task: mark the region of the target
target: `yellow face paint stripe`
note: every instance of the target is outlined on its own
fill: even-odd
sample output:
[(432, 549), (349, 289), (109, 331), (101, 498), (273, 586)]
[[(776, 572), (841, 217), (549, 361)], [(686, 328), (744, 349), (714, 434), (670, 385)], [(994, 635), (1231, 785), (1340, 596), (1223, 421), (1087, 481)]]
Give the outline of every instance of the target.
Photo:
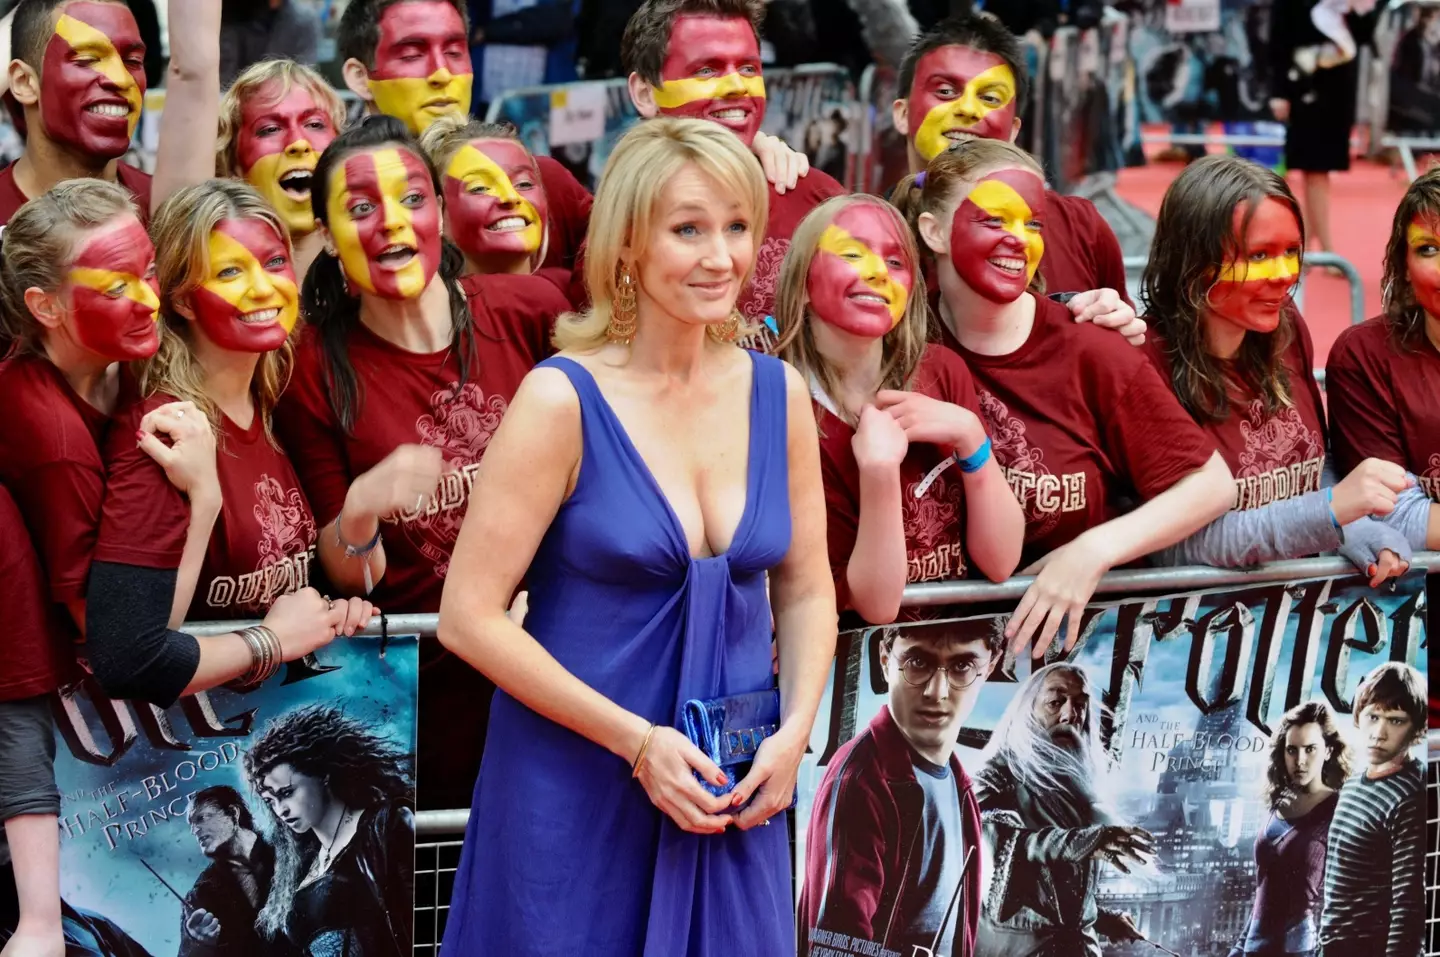
[[(989, 113), (1007, 106), (1014, 100), (1016, 89), (1013, 73), (1008, 65), (1000, 64), (986, 70), (971, 79), (956, 98), (936, 105), (928, 112), (916, 134), (916, 145), (928, 161), (948, 147), (948, 141), (943, 133), (952, 126), (971, 127), (982, 121)], [(981, 93), (996, 91), (1002, 96), (1002, 102), (997, 105), (980, 100)]]
[(1026, 251), (1027, 279), (1032, 279), (1043, 257), (1044, 243), (1041, 233), (1027, 225), (1033, 217), (1033, 211), (1014, 188), (1003, 182), (991, 179), (977, 184), (967, 198), (983, 211), (1001, 220), (1003, 229), (1024, 243)]
[[(382, 79), (371, 78), (368, 82), (377, 109), (382, 113), (398, 118), (405, 122), (411, 133), (418, 136), (441, 115), (469, 113), (472, 96), (473, 74), (450, 74), (448, 70), (442, 69), (425, 78), (405, 77)], [(455, 102), (442, 109), (421, 107), (425, 102), (438, 96), (447, 97)]]
[(129, 132), (133, 135), (143, 103), (143, 95), (110, 39), (103, 33), (82, 21), (63, 14), (57, 20), (54, 33), (78, 51), (82, 48), (98, 48), (103, 51), (101, 58), (90, 66), (117, 86), (130, 107)]
[[(233, 264), (242, 270), (242, 274), (230, 280), (210, 279), (202, 284), (202, 288), (225, 301), (243, 313), (275, 308), (281, 310), (277, 321), (288, 331), (293, 329), (298, 317), (298, 289), (287, 277), (267, 271), (250, 249), (233, 237), (219, 230), (212, 230), (207, 244), (213, 272), (215, 262), (222, 261)], [(261, 283), (269, 286), (268, 293), (264, 292)]]
[(823, 232), (817, 248), (821, 251), (830, 253), (840, 258), (855, 269), (858, 275), (880, 294), (888, 299), (890, 312), (893, 318), (892, 327), (903, 317), (908, 300), (908, 291), (893, 279), (884, 260), (864, 243), (838, 226), (831, 225)]
[(118, 283), (125, 283), (124, 297), (156, 310), (159, 308), (159, 299), (150, 285), (141, 278), (131, 274), (102, 269), (86, 267), (75, 267), (69, 271), (68, 280), (71, 284), (90, 289), (98, 293), (105, 294)]
[(1418, 224), (1412, 223), (1407, 226), (1407, 245), (1412, 249), (1417, 249), (1423, 246), (1430, 245), (1440, 247), (1440, 239), (1434, 230)]
[(766, 94), (763, 76), (745, 77), (738, 73), (733, 73), (713, 78), (689, 78), (665, 82), (653, 92), (656, 106), (662, 109), (675, 109), (693, 102), (747, 96), (758, 99), (764, 99)]
[(540, 247), (544, 226), (535, 207), (517, 191), (506, 172), (481, 150), (467, 143), (452, 159), (446, 170), (446, 176), (461, 183), (463, 188), (468, 189), (476, 182), (491, 188), (497, 201), (514, 204), (530, 223), (522, 233), (526, 249), (532, 252)]
[(1298, 278), (1300, 269), (1300, 260), (1298, 255), (1277, 256), (1258, 261), (1245, 260), (1225, 264), (1220, 270), (1217, 278), (1218, 282), (1234, 282), (1263, 281)]
[[(348, 211), (350, 197), (345, 167), (342, 163), (340, 174), (332, 178), (327, 203), (331, 219), (330, 226), (346, 275), (361, 288), (373, 293), (375, 289), (366, 252), (360, 238), (358, 226)], [(405, 244), (419, 250), (410, 213), (398, 201), (408, 188), (408, 171), (398, 150), (388, 149), (369, 154), (369, 160), (375, 164), (385, 231), (391, 243)], [(424, 266), (417, 255), (395, 274), (397, 288), (403, 298), (412, 298), (421, 292), (425, 284)]]

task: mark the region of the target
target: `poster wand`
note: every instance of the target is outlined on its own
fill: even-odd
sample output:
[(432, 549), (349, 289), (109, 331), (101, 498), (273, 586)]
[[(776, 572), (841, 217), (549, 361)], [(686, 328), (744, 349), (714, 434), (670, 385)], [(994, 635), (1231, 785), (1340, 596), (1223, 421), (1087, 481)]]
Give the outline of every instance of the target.
[(1172, 957), (1183, 957), (1177, 952), (1163, 946), (1152, 940), (1141, 935), (1138, 939), (1147, 943), (1166, 954), (1172, 955)]
[(143, 858), (139, 858), (140, 862), (168, 891), (180, 901), (183, 910), (188, 914), (192, 908), (188, 905), (183, 897)]

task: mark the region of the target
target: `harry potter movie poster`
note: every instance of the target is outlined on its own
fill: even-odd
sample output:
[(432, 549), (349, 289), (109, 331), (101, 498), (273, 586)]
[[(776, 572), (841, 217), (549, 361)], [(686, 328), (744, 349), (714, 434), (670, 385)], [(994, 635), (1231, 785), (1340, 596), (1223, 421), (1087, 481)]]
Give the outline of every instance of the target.
[(57, 702), (57, 782), (61, 791), (61, 888), (67, 934), (84, 954), (206, 957), (317, 954), (407, 957), (411, 954), (414, 833), (414, 775), (417, 645), (413, 637), (383, 641), (364, 637), (338, 640), (308, 659), (291, 663), (264, 686), (244, 694), (222, 688), (189, 697), (165, 711), (142, 703), (109, 701), (91, 680), (63, 690)]
[(1002, 614), (845, 631), (800, 777), (797, 834), (799, 952), (814, 957), (1244, 957), (1248, 954), (1418, 955), (1424, 926), (1426, 637), (1424, 575), (1417, 570), (1382, 592), (1353, 577), (1279, 583), (1093, 605), (1074, 649), (1035, 663), (1005, 656)]

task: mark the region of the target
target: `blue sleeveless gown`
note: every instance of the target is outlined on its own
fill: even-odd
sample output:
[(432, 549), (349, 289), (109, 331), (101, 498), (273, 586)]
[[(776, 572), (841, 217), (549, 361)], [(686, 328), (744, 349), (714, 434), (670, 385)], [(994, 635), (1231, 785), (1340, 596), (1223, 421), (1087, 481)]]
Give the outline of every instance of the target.
[[(795, 952), (788, 835), (782, 818), (770, 826), (706, 836), (685, 833), (653, 806), (627, 764), (599, 746), (539, 716), (502, 691), (496, 693), (442, 949), (443, 957), (767, 957)], [(784, 366), (772, 357), (750, 353), (753, 364), (746, 508), (726, 554), (693, 560), (679, 521), (588, 371), (562, 356), (540, 363), (566, 373), (580, 398), (584, 452), (575, 490), (551, 524), (529, 569), (527, 630), (573, 674), (621, 706), (661, 725), (676, 726), (684, 700), (773, 688), (766, 572), (784, 557), (791, 541)]]

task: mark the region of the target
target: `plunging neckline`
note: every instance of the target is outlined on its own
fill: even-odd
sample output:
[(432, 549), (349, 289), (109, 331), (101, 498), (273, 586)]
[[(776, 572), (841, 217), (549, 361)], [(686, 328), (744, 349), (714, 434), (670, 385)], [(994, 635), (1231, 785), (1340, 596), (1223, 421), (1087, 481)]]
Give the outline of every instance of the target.
[[(693, 553), (685, 529), (671, 503), (648, 464), (632, 441), (624, 424), (609, 402), (592, 373), (583, 365), (565, 357), (556, 357), (573, 364), (583, 372), (596, 392), (601, 408), (613, 424), (622, 447), (640, 473), (665, 511), (673, 531), (691, 563), (700, 563), (729, 558), (746, 530), (754, 507), (753, 472), (758, 460), (756, 414), (759, 392), (759, 377), (754, 354), (747, 351), (752, 379), (750, 388), (745, 485), (745, 503), (732, 534), (729, 546), (723, 551), (712, 555), (698, 556)], [(587, 460), (582, 449), (581, 473)], [(709, 538), (701, 533), (705, 544), (709, 545)]]

